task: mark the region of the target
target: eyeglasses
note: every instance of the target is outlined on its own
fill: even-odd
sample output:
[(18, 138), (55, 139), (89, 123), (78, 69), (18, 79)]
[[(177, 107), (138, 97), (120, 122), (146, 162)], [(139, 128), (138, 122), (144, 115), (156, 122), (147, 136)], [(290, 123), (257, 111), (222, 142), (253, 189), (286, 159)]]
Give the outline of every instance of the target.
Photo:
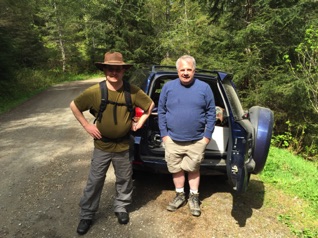
[(121, 72), (123, 69), (123, 67), (116, 67), (110, 66), (106, 66), (103, 68), (110, 72), (115, 72), (113, 71), (117, 72)]

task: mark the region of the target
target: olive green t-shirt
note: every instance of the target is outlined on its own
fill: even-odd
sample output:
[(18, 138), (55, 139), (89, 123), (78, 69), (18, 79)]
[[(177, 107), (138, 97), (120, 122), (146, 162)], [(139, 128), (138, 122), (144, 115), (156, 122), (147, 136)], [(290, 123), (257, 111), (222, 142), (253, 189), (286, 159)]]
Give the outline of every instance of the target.
[[(114, 109), (115, 105), (108, 103), (104, 112), (103, 113), (101, 123), (97, 122), (97, 127), (103, 136), (109, 138), (117, 138), (124, 137), (130, 131), (132, 122), (130, 116), (127, 106), (122, 106), (118, 105), (115, 111), (117, 116), (117, 124), (115, 124), (114, 117)], [(92, 108), (98, 113), (101, 101), (101, 95), (99, 83), (87, 89), (83, 92), (76, 98), (75, 98), (74, 102), (78, 109), (83, 112)], [(150, 106), (152, 102), (151, 98), (146, 94), (139, 88), (137, 86), (131, 85), (131, 98), (133, 106), (139, 107), (145, 111), (147, 111)], [(94, 146), (99, 149), (108, 152), (121, 152), (129, 149), (129, 140), (125, 140), (119, 143), (109, 142), (105, 143), (100, 140), (94, 140)], [(126, 103), (123, 87), (116, 91), (112, 91), (108, 89), (108, 100), (119, 103)]]

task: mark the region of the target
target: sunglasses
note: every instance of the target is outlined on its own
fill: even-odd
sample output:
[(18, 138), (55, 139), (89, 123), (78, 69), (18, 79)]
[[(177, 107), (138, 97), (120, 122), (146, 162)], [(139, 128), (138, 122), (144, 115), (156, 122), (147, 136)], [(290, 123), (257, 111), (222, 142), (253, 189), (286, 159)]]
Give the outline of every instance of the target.
[(110, 66), (106, 66), (103, 68), (110, 72), (115, 72), (113, 71), (117, 72), (121, 72), (123, 69), (123, 67), (116, 67)]

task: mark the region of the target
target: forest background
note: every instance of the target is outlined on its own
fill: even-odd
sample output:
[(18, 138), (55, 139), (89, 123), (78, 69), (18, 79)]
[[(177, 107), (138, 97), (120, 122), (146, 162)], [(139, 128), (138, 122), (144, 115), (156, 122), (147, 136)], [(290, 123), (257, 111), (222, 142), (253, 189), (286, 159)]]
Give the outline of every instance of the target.
[(30, 93), (44, 88), (75, 75), (92, 74), (97, 72), (93, 62), (102, 61), (105, 52), (111, 50), (122, 52), (126, 61), (132, 62), (138, 68), (153, 64), (174, 65), (177, 58), (184, 54), (190, 54), (195, 57), (199, 68), (220, 70), (233, 73), (236, 86), (245, 109), (255, 105), (267, 107), (274, 111), (275, 123), (272, 144), (278, 147), (287, 148), (309, 160), (317, 161), (318, 145), (318, 0), (199, 0), (195, 1), (185, 0), (31, 0), (0, 0), (0, 98), (3, 111), (10, 102)]

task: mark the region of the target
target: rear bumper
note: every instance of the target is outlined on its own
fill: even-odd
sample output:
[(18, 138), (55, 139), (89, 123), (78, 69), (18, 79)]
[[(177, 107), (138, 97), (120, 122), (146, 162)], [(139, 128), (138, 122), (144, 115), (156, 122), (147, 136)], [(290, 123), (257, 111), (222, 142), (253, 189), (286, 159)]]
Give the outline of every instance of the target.
[[(157, 158), (149, 158), (141, 160), (134, 160), (132, 161), (133, 169), (136, 171), (141, 171), (153, 173), (164, 174), (169, 174), (165, 160), (162, 158)], [(218, 160), (208, 160), (206, 159), (201, 163), (200, 170), (201, 175), (225, 175), (227, 174), (226, 169), (226, 164), (225, 160), (222, 159)]]

